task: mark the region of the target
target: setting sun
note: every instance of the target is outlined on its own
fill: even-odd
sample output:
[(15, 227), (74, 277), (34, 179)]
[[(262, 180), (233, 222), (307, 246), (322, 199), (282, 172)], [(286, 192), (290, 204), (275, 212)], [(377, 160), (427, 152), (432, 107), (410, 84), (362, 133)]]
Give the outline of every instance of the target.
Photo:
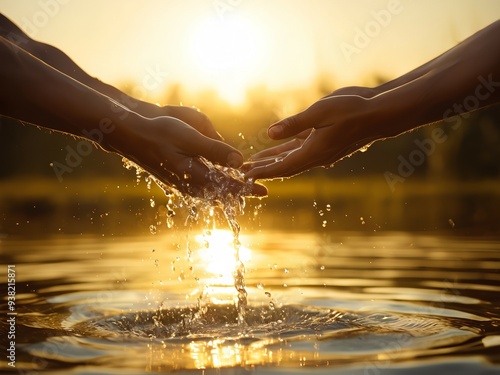
[(255, 77), (262, 64), (265, 46), (264, 39), (256, 26), (244, 18), (218, 18), (212, 17), (200, 22), (193, 31), (191, 39), (191, 50), (194, 64), (210, 82), (224, 99), (234, 103), (238, 103), (244, 100), (245, 92)]

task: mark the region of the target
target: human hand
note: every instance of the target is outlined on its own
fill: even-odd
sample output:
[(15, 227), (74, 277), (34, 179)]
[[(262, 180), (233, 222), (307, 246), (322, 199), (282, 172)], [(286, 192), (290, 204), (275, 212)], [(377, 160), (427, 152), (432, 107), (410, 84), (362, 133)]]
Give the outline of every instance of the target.
[[(126, 123), (117, 134), (115, 143), (110, 142), (112, 150), (122, 155), (153, 175), (161, 182), (169, 186), (173, 186), (183, 193), (195, 196), (202, 197), (206, 191), (217, 191), (222, 194), (232, 193), (259, 196), (264, 196), (268, 193), (264, 186), (257, 184), (248, 185), (243, 180), (234, 177), (234, 171), (212, 168), (203, 158), (215, 164), (236, 169), (243, 164), (243, 158), (240, 152), (220, 140), (219, 136), (206, 116), (195, 110), (185, 107), (173, 107), (168, 110), (177, 118), (166, 116), (151, 118), (147, 118), (137, 115), (127, 117)], [(191, 123), (180, 121), (180, 117)]]
[(168, 105), (159, 107), (157, 118), (158, 117), (167, 116), (176, 118), (184, 122), (202, 134), (210, 138), (223, 141), (222, 137), (215, 129), (210, 119), (202, 112), (195, 107)]
[[(289, 177), (315, 167), (322, 166), (329, 166), (374, 141), (383, 137), (377, 130), (377, 118), (371, 114), (369, 103), (370, 99), (377, 94), (374, 89), (359, 87), (348, 87), (336, 91), (316, 102), (304, 111), (280, 121), (270, 126), (268, 133), (271, 139), (280, 140), (293, 136), (297, 137), (282, 144), (262, 151), (252, 156), (249, 162), (244, 166), (247, 178), (258, 179), (269, 179), (281, 177)], [(368, 124), (366, 119), (371, 120)]]

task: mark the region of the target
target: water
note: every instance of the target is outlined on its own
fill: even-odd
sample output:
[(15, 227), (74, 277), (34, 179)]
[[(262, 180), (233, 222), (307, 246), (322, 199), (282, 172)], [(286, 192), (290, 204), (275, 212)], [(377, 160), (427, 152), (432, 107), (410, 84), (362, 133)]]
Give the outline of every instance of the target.
[[(153, 181), (165, 191), (167, 203), (162, 204), (151, 198), (148, 205), (159, 208), (156, 221), (149, 226), (151, 237), (101, 238), (64, 236), (36, 241), (6, 238), (0, 243), (8, 264), (5, 280), (15, 293), (8, 294), (4, 338), (8, 338), (8, 362), (2, 364), (2, 370), (21, 373), (71, 373), (78, 374), (171, 372), (192, 374), (249, 373), (401, 374), (414, 373), (500, 373), (500, 265), (500, 240), (417, 236), (400, 233), (372, 236), (351, 233), (262, 231), (241, 234), (238, 219), (245, 207), (245, 195), (252, 189), (240, 172), (212, 165), (206, 160), (209, 182), (202, 191), (190, 190), (188, 172), (180, 190), (196, 192), (196, 198), (187, 196), (149, 176), (145, 177), (148, 189)], [(137, 168), (137, 182), (141, 181), (143, 171), (126, 160), (127, 168)], [(228, 176), (238, 181), (239, 186), (229, 184)], [(313, 202), (321, 217), (326, 213)]]
[[(226, 225), (230, 228), (232, 235), (232, 246), (234, 257), (233, 271), (234, 285), (237, 292), (237, 299), (235, 303), (238, 314), (238, 321), (240, 325), (245, 324), (245, 316), (247, 308), (247, 292), (245, 286), (245, 267), (240, 256), (240, 226), (237, 220), (239, 215), (244, 215), (245, 199), (252, 190), (252, 180), (245, 180), (243, 172), (236, 169), (217, 165), (204, 158), (198, 160), (207, 167), (206, 183), (201, 191), (195, 190), (190, 185), (190, 169), (184, 173), (184, 180), (176, 186), (162, 182), (152, 175), (148, 174), (139, 166), (126, 158), (122, 158), (126, 169), (136, 169), (137, 183), (140, 183), (143, 173), (149, 190), (153, 181), (162, 189), (168, 198), (168, 202), (164, 208), (164, 220), (166, 225), (170, 230), (174, 225), (175, 208), (183, 209), (187, 215), (183, 225), (189, 230), (200, 224), (207, 237), (211, 237), (211, 232), (222, 226)], [(198, 306), (199, 314), (205, 310), (204, 301), (205, 289), (199, 297)], [(157, 226), (152, 224), (149, 229), (152, 234), (157, 234)], [(187, 239), (188, 251), (188, 260), (191, 260), (191, 250)], [(150, 206), (154, 207), (156, 203), (154, 199), (150, 199)], [(228, 245), (225, 243), (215, 243), (216, 247)], [(210, 241), (205, 238), (206, 247), (210, 247)], [(221, 249), (217, 248), (213, 250), (221, 255)], [(157, 218), (157, 224), (162, 225), (161, 218)], [(193, 167), (191, 158), (189, 169)]]
[[(245, 281), (248, 300), (244, 325), (239, 321), (234, 296), (232, 232), (216, 230), (208, 235), (176, 230), (170, 233), (144, 237), (77, 237), (65, 236), (33, 240), (5, 238), (0, 242), (3, 263), (16, 266), (15, 369), (9, 368), (2, 357), (1, 368), (4, 373), (101, 374), (134, 374), (175, 371), (182, 374), (288, 373), (347, 374), (500, 374), (500, 243), (498, 239), (448, 237), (399, 233), (371, 236), (330, 231), (300, 233), (283, 231), (241, 232), (240, 254), (246, 268)], [(189, 258), (181, 244), (190, 235), (191, 253)], [(7, 271), (3, 266), (2, 290), (6, 291)], [(2, 344), (7, 335), (2, 330)]]

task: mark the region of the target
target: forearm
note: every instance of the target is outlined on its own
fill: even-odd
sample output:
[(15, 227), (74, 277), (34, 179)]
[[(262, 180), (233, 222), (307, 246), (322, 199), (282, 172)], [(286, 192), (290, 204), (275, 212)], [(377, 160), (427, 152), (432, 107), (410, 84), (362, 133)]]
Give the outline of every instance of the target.
[[(433, 59), (405, 74), (390, 81), (384, 83), (374, 88), (374, 95), (376, 95), (391, 90), (415, 80), (434, 70), (447, 66), (450, 62), (459, 60), (463, 55), (472, 53), (470, 51), (475, 49), (477, 43), (481, 43), (485, 41), (492, 42), (496, 40), (500, 41), (500, 21), (496, 21), (472, 35), (459, 44)], [(495, 53), (494, 49), (486, 52), (487, 53)], [(496, 48), (500, 47), (497, 42)]]
[(116, 88), (101, 81), (91, 76), (76, 64), (72, 59), (59, 49), (50, 45), (36, 41), (32, 39), (6, 17), (0, 14), (0, 35), (27, 52), (48, 64), (57, 70), (71, 77), (89, 87), (115, 100), (129, 109), (148, 117), (155, 117), (163, 115), (160, 107), (131, 97)]
[(394, 136), (422, 125), (442, 120), (452, 116), (482, 108), (500, 101), (500, 22), (496, 22), (468, 39), (453, 49), (434, 60), (419, 74), (411, 74), (405, 77), (408, 81), (401, 80), (402, 84), (387, 90), (369, 100), (369, 105), (387, 136)]
[[(100, 129), (102, 135), (100, 145), (107, 150), (114, 150), (110, 137), (115, 141), (121, 137), (126, 137), (127, 129), (124, 119), (129, 121), (138, 116), (106, 96), (51, 67), (3, 38), (0, 38), (0, 54), (2, 63), (1, 72), (1, 80), (4, 86), (0, 103), (1, 114), (44, 127), (81, 137)], [(102, 126), (106, 126), (106, 132), (101, 131)], [(112, 128), (113, 134), (109, 134)]]
[(42, 43), (34, 41), (30, 41), (27, 45), (27, 51), (54, 68), (71, 77), (89, 87), (113, 99), (129, 109), (147, 117), (157, 117), (163, 115), (159, 106), (133, 98), (115, 87), (104, 82), (96, 78), (91, 76), (82, 69), (68, 56), (63, 52), (55, 47)]

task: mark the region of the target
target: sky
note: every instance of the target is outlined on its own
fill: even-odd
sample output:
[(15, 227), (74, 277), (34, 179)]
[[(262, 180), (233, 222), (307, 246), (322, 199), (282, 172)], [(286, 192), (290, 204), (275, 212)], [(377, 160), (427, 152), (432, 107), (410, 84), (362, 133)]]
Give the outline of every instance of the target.
[(212, 88), (226, 100), (237, 102), (244, 99), (246, 90), (253, 86), (266, 86), (270, 91), (311, 86), (320, 73), (336, 86), (374, 84), (376, 77), (394, 78), (433, 58), (500, 17), (500, 1), (496, 0), (141, 0), (26, 0), (20, 1), (0, 0), (0, 10), (35, 39), (58, 47), (92, 75), (112, 84), (132, 83), (136, 96), (152, 99), (161, 95), (167, 85), (177, 83), (194, 92)]

